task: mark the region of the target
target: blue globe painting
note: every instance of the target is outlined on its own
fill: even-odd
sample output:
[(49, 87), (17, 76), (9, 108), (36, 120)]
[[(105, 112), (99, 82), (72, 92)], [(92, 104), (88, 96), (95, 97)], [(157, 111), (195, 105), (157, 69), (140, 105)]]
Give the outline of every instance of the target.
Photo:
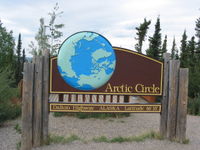
[(58, 56), (58, 69), (62, 77), (67, 84), (79, 90), (94, 90), (104, 85), (111, 77), (115, 69), (116, 61), (115, 53), (111, 45), (108, 40), (99, 34), (94, 32), (89, 32), (83, 31), (85, 32), (79, 32), (75, 34), (66, 39), (65, 42), (61, 45)]

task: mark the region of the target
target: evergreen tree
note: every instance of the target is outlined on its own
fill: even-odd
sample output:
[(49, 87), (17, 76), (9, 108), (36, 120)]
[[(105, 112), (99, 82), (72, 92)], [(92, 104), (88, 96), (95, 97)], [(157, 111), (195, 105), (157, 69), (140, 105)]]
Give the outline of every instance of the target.
[(5, 27), (4, 28), (2, 24), (0, 20), (0, 65), (1, 63), (0, 68), (0, 70), (2, 70), (6, 68), (7, 67), (11, 67), (11, 69), (16, 69), (12, 66), (15, 64), (14, 54), (14, 50), (15, 44), (14, 39), (12, 33), (12, 31), (8, 32)]
[(187, 48), (187, 39), (186, 30), (185, 30), (182, 36), (181, 45), (180, 50), (181, 54), (180, 52), (180, 57), (181, 67), (188, 67), (188, 56), (189, 56)]
[(199, 17), (196, 21), (196, 25), (195, 29), (196, 33), (195, 35), (197, 39), (196, 47), (197, 59), (199, 63), (200, 66), (200, 19)]
[(163, 54), (167, 52), (167, 35), (165, 35), (165, 39), (164, 39), (161, 51), (161, 57), (163, 60)]
[(199, 80), (200, 72), (200, 67), (197, 60), (199, 59), (196, 57), (195, 48), (196, 43), (195, 41), (195, 37), (193, 36), (190, 41), (189, 41), (187, 45), (188, 56), (188, 60), (189, 76), (189, 96), (192, 97), (196, 97), (200, 90), (200, 78)]
[(175, 37), (174, 37), (171, 51), (171, 58), (174, 59), (179, 59), (178, 50), (176, 46)]
[(22, 62), (22, 72), (24, 69), (24, 64), (26, 61), (25, 49), (23, 49)]
[(22, 47), (21, 34), (19, 34), (17, 46), (17, 52), (16, 50), (17, 54), (17, 58), (16, 71), (15, 75), (16, 83), (18, 83), (22, 78), (22, 72), (21, 57), (21, 51)]
[(196, 41), (195, 43), (195, 38), (193, 35), (190, 41), (189, 41), (187, 46), (188, 56), (189, 65), (190, 67), (194, 67), (196, 64), (195, 51), (195, 47)]
[(171, 51), (171, 58), (174, 59), (175, 59), (175, 57), (176, 45), (175, 36), (174, 38)]
[(141, 26), (137, 27), (136, 28), (137, 32), (136, 35), (139, 36), (135, 39), (139, 42), (135, 45), (135, 49), (140, 53), (142, 53), (142, 49), (143, 41), (145, 41), (146, 33), (147, 35), (147, 31), (149, 28), (149, 26), (151, 23), (150, 19), (149, 21), (145, 20), (147, 19), (145, 18), (143, 23), (139, 25)]
[(160, 19), (158, 16), (157, 21), (155, 25), (155, 31), (153, 37), (150, 37), (149, 40), (150, 44), (149, 45), (149, 49), (146, 51), (147, 55), (156, 59), (160, 59), (161, 47), (161, 35), (160, 30), (161, 32), (160, 23)]

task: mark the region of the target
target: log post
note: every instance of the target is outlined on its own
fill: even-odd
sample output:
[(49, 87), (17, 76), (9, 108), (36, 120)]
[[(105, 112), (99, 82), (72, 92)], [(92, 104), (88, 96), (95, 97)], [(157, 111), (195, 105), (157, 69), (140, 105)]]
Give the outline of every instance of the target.
[(179, 142), (183, 143), (186, 138), (186, 125), (187, 113), (187, 109), (188, 93), (188, 72), (189, 72), (188, 68), (180, 69), (179, 84), (178, 100), (177, 115), (177, 121), (176, 134), (176, 138)]
[(168, 102), (169, 94), (168, 96), (169, 82), (169, 65), (170, 55), (169, 53), (165, 53), (164, 56), (164, 71), (163, 88), (163, 94), (161, 104), (162, 107), (160, 119), (160, 133), (162, 137), (166, 137), (167, 133), (167, 122), (168, 118), (167, 120), (168, 114)]
[(170, 140), (174, 140), (176, 137), (176, 127), (177, 111), (177, 107), (178, 89), (178, 79), (179, 75), (180, 61), (176, 60), (170, 60), (169, 63), (169, 96), (168, 109), (168, 113), (167, 130), (167, 136)]
[(49, 50), (45, 50), (43, 54), (43, 89), (42, 87), (43, 92), (42, 97), (43, 95), (42, 102), (43, 102), (42, 105), (43, 110), (42, 119), (42, 140), (44, 144), (47, 141), (48, 137), (48, 130), (49, 114), (49, 66), (50, 68), (49, 64), (49, 60), (50, 56)]
[(41, 146), (42, 142), (42, 109), (42, 101), (43, 95), (42, 91), (43, 87), (42, 88), (43, 80), (43, 57), (41, 56), (37, 56), (35, 59), (35, 84), (34, 89), (35, 89), (34, 93), (34, 97), (33, 114), (33, 147), (36, 147)]
[(32, 148), (32, 139), (33, 117), (33, 98), (34, 80), (34, 64), (30, 63), (25, 63), (24, 66), (23, 87), (22, 106), (22, 137), (21, 150), (31, 150)]

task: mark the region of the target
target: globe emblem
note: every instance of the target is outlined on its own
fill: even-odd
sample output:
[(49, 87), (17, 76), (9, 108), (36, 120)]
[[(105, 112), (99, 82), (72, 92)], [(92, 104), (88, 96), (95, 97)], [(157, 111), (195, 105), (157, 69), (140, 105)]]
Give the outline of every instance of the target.
[(98, 33), (85, 31), (83, 32), (79, 32), (67, 38), (63, 43), (60, 48), (57, 61), (59, 73), (66, 83), (74, 88), (87, 91), (90, 90), (94, 90), (104, 85), (111, 77), (115, 69), (116, 61), (115, 53), (111, 45), (107, 39)]

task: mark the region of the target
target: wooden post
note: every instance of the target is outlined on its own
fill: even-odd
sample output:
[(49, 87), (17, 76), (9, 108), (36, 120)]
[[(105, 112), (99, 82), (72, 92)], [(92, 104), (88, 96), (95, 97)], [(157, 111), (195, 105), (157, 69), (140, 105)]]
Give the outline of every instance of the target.
[(176, 129), (177, 107), (178, 89), (178, 81), (179, 73), (180, 61), (176, 60), (170, 60), (169, 63), (169, 95), (168, 112), (167, 130), (167, 136), (170, 140), (174, 140), (176, 137)]
[(166, 137), (167, 133), (167, 122), (168, 118), (167, 120), (168, 114), (168, 102), (169, 94), (168, 96), (169, 82), (169, 65), (170, 55), (169, 53), (165, 53), (164, 56), (164, 73), (163, 90), (163, 94), (161, 103), (162, 107), (160, 119), (160, 133), (162, 137)]
[(35, 88), (34, 95), (35, 96), (34, 98), (33, 115), (33, 147), (36, 147), (41, 146), (42, 142), (42, 109), (42, 99), (43, 97), (42, 92), (43, 86), (42, 88), (43, 78), (43, 57), (41, 56), (37, 56), (35, 59), (35, 83), (34, 90)]
[(48, 137), (48, 130), (49, 114), (49, 61), (50, 55), (49, 50), (45, 50), (43, 54), (43, 83), (43, 93), (42, 97), (43, 95), (42, 102), (43, 102), (42, 105), (43, 109), (42, 124), (42, 141), (45, 142), (47, 141)]
[(32, 108), (33, 104), (33, 94), (34, 76), (34, 64), (29, 63), (25, 63), (24, 66), (23, 86), (22, 106), (22, 137), (21, 150), (31, 150), (32, 148), (32, 126), (33, 112)]
[(180, 142), (182, 143), (186, 138), (186, 124), (187, 112), (187, 108), (188, 92), (188, 72), (189, 72), (188, 68), (183, 68), (185, 69), (180, 69), (179, 84), (179, 94), (178, 99), (177, 116), (177, 120), (176, 135), (176, 139)]

